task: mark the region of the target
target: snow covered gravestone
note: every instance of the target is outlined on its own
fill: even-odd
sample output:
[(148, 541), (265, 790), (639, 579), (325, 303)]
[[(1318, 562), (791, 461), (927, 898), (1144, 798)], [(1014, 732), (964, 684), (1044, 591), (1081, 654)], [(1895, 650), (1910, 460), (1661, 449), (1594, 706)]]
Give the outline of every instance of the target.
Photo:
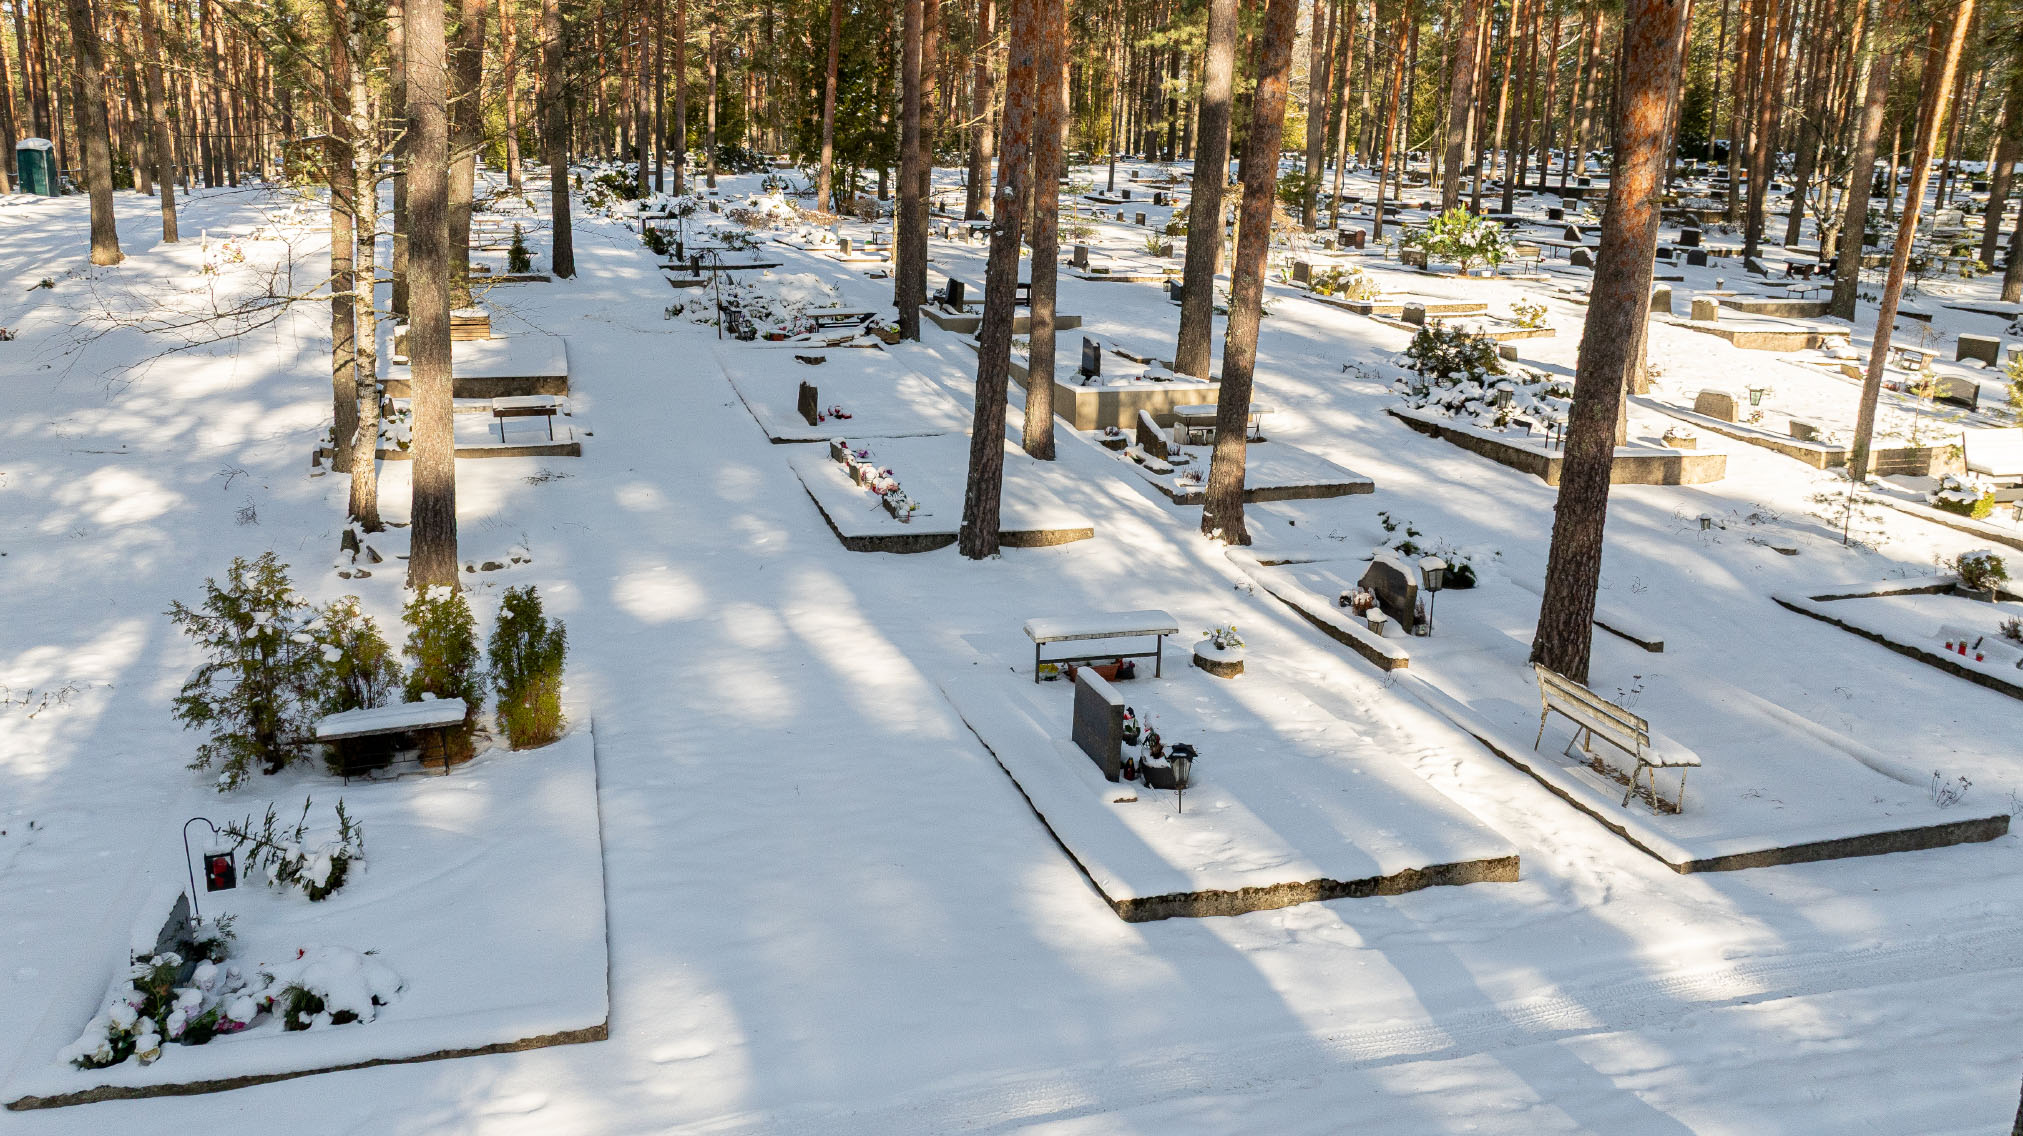
[(1120, 751), (1123, 738), (1124, 702), (1116, 690), (1089, 666), (1076, 669), (1072, 740), (1102, 769), (1107, 781), (1120, 781)]

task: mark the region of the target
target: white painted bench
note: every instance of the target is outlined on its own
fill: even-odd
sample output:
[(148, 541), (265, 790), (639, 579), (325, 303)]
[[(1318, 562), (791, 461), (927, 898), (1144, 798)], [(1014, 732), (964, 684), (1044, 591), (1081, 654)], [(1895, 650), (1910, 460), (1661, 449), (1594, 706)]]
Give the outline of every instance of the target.
[[(1169, 613), (1159, 610), (1140, 610), (1127, 612), (1033, 619), (1025, 622), (1023, 631), (1034, 644), (1035, 682), (1041, 682), (1041, 671), (1044, 664), (1088, 663), (1127, 658), (1154, 658), (1156, 676), (1162, 674), (1163, 637), (1179, 634), (1177, 622)], [(1155, 637), (1154, 650), (1133, 652), (1103, 651), (1099, 653), (1043, 658), (1041, 649), (1047, 644), (1060, 642), (1140, 638)]]
[(1594, 759), (1591, 742), (1597, 737), (1635, 759), (1622, 805), (1626, 806), (1635, 793), (1638, 777), (1644, 777), (1653, 801), (1657, 801), (1655, 770), (1663, 768), (1680, 770), (1679, 794), (1672, 811), (1683, 811), (1685, 769), (1701, 765), (1697, 755), (1667, 753), (1654, 748), (1647, 720), (1598, 696), (1584, 686), (1540, 664), (1533, 663), (1541, 699), (1541, 719), (1534, 750), (1541, 744), (1549, 715), (1559, 713), (1578, 728), (1563, 754), (1570, 757), (1576, 744), (1590, 761)]

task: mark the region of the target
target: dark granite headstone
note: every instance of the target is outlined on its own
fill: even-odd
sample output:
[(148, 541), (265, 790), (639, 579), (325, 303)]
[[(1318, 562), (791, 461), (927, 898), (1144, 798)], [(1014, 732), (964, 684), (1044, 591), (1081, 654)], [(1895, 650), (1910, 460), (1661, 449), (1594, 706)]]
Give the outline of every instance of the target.
[(1754, 257), (1746, 257), (1744, 261), (1745, 272), (1756, 275), (1767, 277), (1771, 274), (1767, 267), (1758, 259)]
[(1405, 626), (1410, 627), (1415, 621), (1419, 588), (1416, 568), (1407, 564), (1391, 552), (1380, 552), (1359, 581), (1359, 585), (1373, 593), (1384, 611)]
[(1968, 334), (1960, 334), (1956, 346), (1956, 361), (1978, 360), (1990, 367), (1999, 366), (2001, 341), (1998, 337)]
[(812, 384), (804, 381), (799, 383), (797, 406), (799, 413), (810, 426), (818, 425), (820, 420), (819, 398), (817, 388)]
[(1101, 351), (1099, 342), (1085, 336), (1082, 341), (1080, 374), (1091, 377), (1099, 376), (1101, 372)]
[(1087, 666), (1076, 671), (1072, 740), (1103, 772), (1108, 781), (1120, 781), (1120, 748), (1122, 743), (1125, 703), (1112, 686)]
[(1184, 294), (1183, 282), (1176, 280), (1169, 280), (1166, 284), (1169, 300), (1177, 303), (1182, 301)]
[(1681, 231), (1679, 239), (1677, 243), (1681, 246), (1688, 248), (1696, 248), (1701, 245), (1703, 231), (1696, 228), (1688, 228)]
[(1302, 260), (1297, 260), (1292, 263), (1291, 276), (1294, 283), (1305, 284), (1311, 282), (1312, 266), (1310, 262)]
[(1074, 267), (1086, 269), (1089, 264), (1089, 245), (1079, 243), (1074, 245), (1071, 257), (1071, 263)]
[(1134, 213), (1135, 223), (1140, 227), (1147, 225), (1147, 214), (1141, 211)]
[(1702, 248), (1690, 248), (1687, 253), (1687, 265), (1695, 267), (1706, 267), (1710, 261), (1707, 251)]
[(1594, 265), (1594, 256), (1592, 251), (1585, 246), (1572, 250), (1570, 257), (1571, 266), (1593, 269)]
[(1562, 240), (1571, 241), (1580, 241), (1583, 239), (1579, 227), (1573, 224), (1568, 224), (1563, 227), (1561, 238)]
[(1933, 397), (1935, 402), (1945, 402), (1972, 410), (1977, 410), (1980, 391), (1979, 383), (1969, 378), (1943, 375), (1936, 377)]
[(1145, 453), (1163, 460), (1169, 456), (1167, 436), (1148, 411), (1140, 409), (1136, 419), (1136, 443)]
[(1548, 220), (1553, 221), (1564, 221), (1564, 208), (1555, 206), (1546, 208), (1546, 215)]

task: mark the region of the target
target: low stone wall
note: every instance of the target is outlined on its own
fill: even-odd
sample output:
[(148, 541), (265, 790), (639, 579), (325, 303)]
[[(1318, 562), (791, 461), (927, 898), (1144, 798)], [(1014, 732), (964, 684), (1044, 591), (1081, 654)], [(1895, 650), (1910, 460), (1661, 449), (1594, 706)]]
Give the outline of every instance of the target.
[[(921, 305), (921, 314), (939, 328), (963, 335), (974, 335), (981, 325), (982, 317), (980, 312), (950, 312), (933, 305)], [(1056, 313), (1054, 324), (1056, 331), (1079, 329), (1084, 324), (1081, 315)], [(1030, 335), (1031, 315), (1014, 315), (1013, 335)]]
[(1320, 879), (1305, 882), (1235, 890), (1177, 893), (1123, 900), (1104, 899), (1126, 922), (1146, 922), (1178, 917), (1213, 917), (1276, 909), (1314, 901), (1402, 894), (1432, 886), (1451, 886), (1482, 882), (1516, 882), (1520, 879), (1518, 855), (1403, 870), (1394, 874), (1347, 881)]
[(1781, 299), (1770, 297), (1722, 297), (1720, 303), (1724, 307), (1754, 315), (1804, 319), (1817, 318), (1826, 315), (1831, 306), (1830, 300), (1796, 299)]
[[(566, 375), (547, 375), (543, 376), (502, 376), (458, 377), (453, 380), (453, 397), (463, 399), (483, 399), (540, 395), (562, 396), (569, 394), (569, 381)], [(383, 392), (390, 398), (407, 398), (411, 396), (411, 384), (407, 378), (389, 378), (382, 381)]]

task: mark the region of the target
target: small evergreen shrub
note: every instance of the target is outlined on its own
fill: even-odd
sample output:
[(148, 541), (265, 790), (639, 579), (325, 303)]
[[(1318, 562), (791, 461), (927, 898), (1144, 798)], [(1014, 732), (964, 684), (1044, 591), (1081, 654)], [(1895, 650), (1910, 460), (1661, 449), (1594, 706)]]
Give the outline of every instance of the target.
[(1959, 577), (1960, 584), (1970, 590), (1986, 592), (1995, 590), (2008, 582), (2010, 577), (2005, 563), (2001, 557), (1991, 550), (1982, 549), (1963, 553), (1951, 563)]
[(256, 767), (268, 775), (281, 771), (296, 756), (289, 740), (305, 733), (319, 679), (320, 652), (303, 626), (306, 609), (291, 587), (285, 566), (270, 551), (251, 561), (235, 557), (222, 586), (214, 579), (206, 580), (204, 600), (195, 609), (175, 601), (167, 614), (173, 623), (198, 644), (206, 656), (175, 697), (171, 714), (186, 727), (211, 731), (188, 767), (200, 770), (218, 768), (217, 786), (222, 792), (239, 786)]
[(531, 586), (507, 590), (487, 650), (500, 722), (512, 749), (545, 745), (559, 736), (564, 724), (560, 701), (566, 646), (566, 627), (560, 622), (546, 619), (537, 590)]
[(1459, 325), (1429, 325), (1419, 328), (1405, 353), (1406, 364), (1419, 374), (1433, 378), (1460, 377), (1479, 381), (1483, 376), (1503, 373), (1495, 341), (1488, 336), (1475, 333)]
[(1506, 258), (1510, 248), (1500, 224), (1457, 207), (1433, 218), (1425, 228), (1406, 233), (1402, 240), (1405, 245), (1423, 250), (1430, 261), (1455, 263), (1465, 274), (1478, 263), (1494, 268)]
[(299, 890), (311, 901), (321, 901), (343, 887), (349, 877), (351, 864), (364, 861), (363, 826), (351, 819), (340, 798), (335, 807), (338, 826), (335, 838), (312, 848), (307, 845), (307, 817), (313, 801), (306, 797), (303, 812), (293, 829), (281, 828), (274, 808), (270, 804), (261, 823), (256, 826), (251, 816), (237, 824), (226, 824), (220, 832), (234, 842), (234, 848), (253, 846), (245, 861), (248, 869), (260, 869), (271, 886)]
[(1512, 306), (1512, 317), (1521, 329), (1538, 329), (1544, 327), (1547, 310), (1543, 304), (1528, 300), (1520, 300)]
[(391, 701), (403, 682), (400, 664), (373, 620), (362, 613), (356, 596), (347, 596), (327, 604), (305, 628), (319, 654), (315, 702), (317, 714), (326, 715), (354, 709), (381, 707)]
[(1975, 519), (1981, 519), (1990, 515), (1994, 510), (1996, 488), (1992, 481), (1976, 473), (1945, 475), (1939, 487), (1931, 496), (1930, 503), (1938, 509)]
[(523, 274), (531, 271), (531, 255), (525, 244), (522, 226), (516, 223), (513, 228), (512, 241), (507, 253), (507, 266), (510, 274)]
[(402, 652), (412, 663), (403, 689), (406, 700), (417, 701), (428, 695), (443, 699), (463, 699), (468, 709), (463, 727), (446, 738), (453, 758), (469, 757), (472, 745), (471, 736), (482, 701), (482, 671), (475, 620), (464, 594), (455, 588), (440, 585), (412, 595), (402, 614), (411, 631)]
[(642, 241), (647, 248), (656, 255), (661, 256), (671, 255), (672, 249), (672, 240), (665, 230), (648, 225), (642, 229)]

